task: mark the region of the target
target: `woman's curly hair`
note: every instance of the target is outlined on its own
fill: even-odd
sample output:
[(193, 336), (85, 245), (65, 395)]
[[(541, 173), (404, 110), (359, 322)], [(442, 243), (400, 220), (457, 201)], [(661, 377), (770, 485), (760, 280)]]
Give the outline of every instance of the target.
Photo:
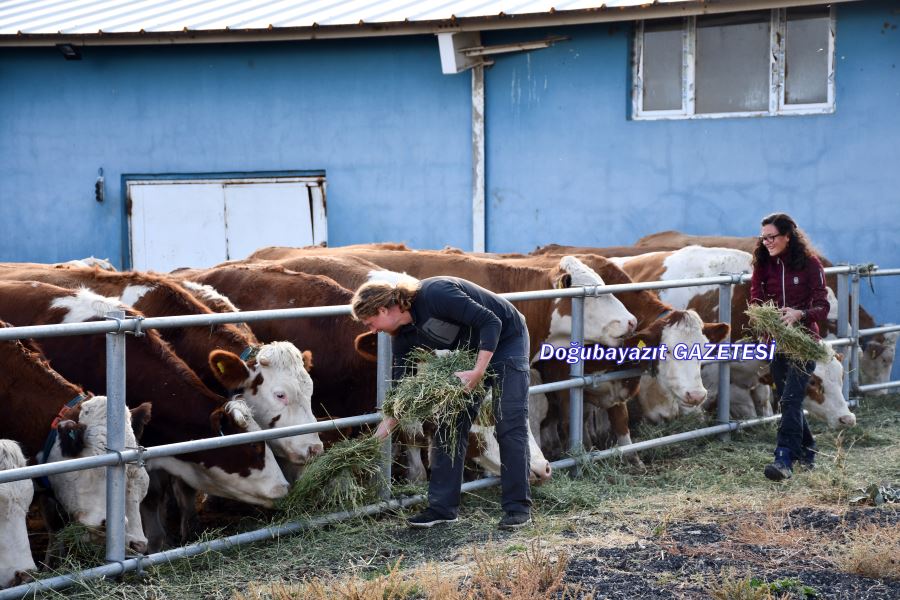
[[(788, 242), (785, 261), (793, 270), (802, 270), (806, 266), (807, 258), (814, 255), (812, 246), (805, 234), (797, 225), (793, 218), (785, 213), (772, 213), (761, 220), (761, 226), (772, 225), (778, 230), (779, 234), (788, 236)], [(759, 239), (753, 253), (753, 266), (767, 264), (772, 258), (761, 239)]]

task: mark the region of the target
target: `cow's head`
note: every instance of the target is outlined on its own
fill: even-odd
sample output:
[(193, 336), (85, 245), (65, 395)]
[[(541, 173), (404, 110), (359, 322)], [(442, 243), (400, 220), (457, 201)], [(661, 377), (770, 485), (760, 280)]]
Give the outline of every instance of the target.
[[(624, 337), (632, 333), (636, 326), (637, 320), (616, 297), (610, 294), (605, 294), (595, 297), (586, 297), (584, 303), (584, 338), (586, 343), (598, 343), (612, 347), (622, 345)], [(584, 286), (602, 286), (605, 282), (596, 272), (574, 256), (564, 256), (551, 274), (551, 284), (556, 288), (564, 288)], [(569, 339), (571, 334), (571, 302), (556, 301), (556, 307), (551, 318), (550, 339)]]
[[(882, 338), (869, 340), (859, 358), (860, 374), (860, 383), (865, 384), (885, 383), (889, 381), (895, 356), (897, 342), (900, 332), (891, 332), (883, 334)], [(868, 392), (873, 395), (881, 395), (888, 394), (890, 390), (885, 389)]]
[[(107, 443), (106, 425), (107, 413), (107, 400), (105, 396), (98, 396), (81, 402), (76, 408), (64, 410), (57, 426), (57, 440), (48, 457), (48, 462), (106, 454)], [(55, 495), (68, 515), (74, 520), (98, 532), (105, 526), (106, 514), (106, 503), (98, 500), (106, 497), (106, 467), (50, 475), (48, 478)], [(149, 476), (144, 468), (131, 463), (126, 466), (126, 542), (133, 551), (144, 553), (147, 547), (147, 540), (144, 536), (139, 507), (149, 488)], [(143, 432), (143, 427), (150, 421), (151, 407), (148, 402), (130, 411), (132, 417), (125, 422), (125, 447), (136, 447), (138, 439), (134, 431)]]
[[(722, 323), (704, 324), (695, 311), (691, 310), (684, 311), (676, 310), (670, 312), (650, 325), (646, 334), (642, 331), (636, 334), (646, 344), (655, 346), (663, 343), (670, 351), (677, 345), (682, 344), (689, 347), (719, 342), (727, 335), (730, 328), (728, 324)], [(658, 361), (657, 382), (663, 391), (671, 401), (685, 407), (699, 406), (706, 398), (708, 392), (702, 381), (700, 359), (679, 360), (670, 355), (666, 359)]]
[[(234, 353), (222, 350), (214, 350), (209, 357), (210, 366), (218, 379), (227, 388), (236, 391), (235, 397), (242, 399), (251, 407), (254, 419), (263, 428), (267, 429), (312, 423), (317, 422), (311, 407), (313, 383), (308, 371), (312, 368), (312, 354), (308, 351), (301, 353), (291, 342), (273, 342), (263, 346), (246, 362)], [(291, 463), (303, 464), (323, 451), (322, 443), (317, 433), (307, 434), (275, 439), (269, 442), (275, 454)]]
[(851, 427), (856, 424), (856, 417), (849, 409), (842, 392), (843, 382), (843, 368), (841, 362), (842, 358), (841, 354), (835, 354), (829, 360), (816, 362), (814, 371), (808, 384), (803, 405), (812, 417), (825, 421), (831, 429), (839, 429)]
[[(190, 486), (214, 495), (272, 508), (274, 501), (287, 494), (289, 486), (281, 471), (269, 446), (263, 443), (249, 443), (238, 447), (243, 450), (239, 465), (228, 465), (228, 470), (218, 466), (207, 467), (202, 459), (204, 453), (195, 453), (202, 458), (200, 463), (183, 460), (173, 457), (162, 457), (153, 459), (152, 466), (158, 466), (181, 478)], [(248, 405), (242, 399), (233, 399), (216, 408), (210, 415), (210, 435), (218, 437), (260, 430)]]
[[(0, 537), (3, 541), (0, 545), (0, 588), (13, 586), (31, 579), (26, 571), (37, 570), (30, 551), (26, 521), (27, 512), (33, 499), (34, 488), (30, 479), (0, 484)], [(10, 440), (0, 440), (0, 470), (26, 467), (26, 460), (18, 444)]]

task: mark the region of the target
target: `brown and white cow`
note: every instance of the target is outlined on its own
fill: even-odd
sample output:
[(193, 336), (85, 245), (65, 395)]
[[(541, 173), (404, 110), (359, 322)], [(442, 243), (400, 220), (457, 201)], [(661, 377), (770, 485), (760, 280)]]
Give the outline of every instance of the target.
[[(146, 426), (143, 445), (153, 446), (259, 429), (244, 401), (226, 401), (206, 388), (189, 367), (150, 329), (142, 337), (126, 336), (126, 395), (129, 406), (136, 407), (145, 402), (153, 403), (153, 421)], [(240, 501), (268, 506), (287, 493), (288, 485), (281, 473), (268, 446), (261, 442), (154, 459), (148, 463), (148, 469), (163, 469), (184, 480), (194, 488)], [(81, 322), (99, 319), (112, 310), (123, 310), (133, 315), (135, 311), (113, 299), (103, 297), (86, 290), (75, 291), (37, 282), (1, 281), (0, 286), (0, 317), (17, 326)], [(41, 342), (41, 348), (55, 370), (71, 381), (97, 392), (105, 392), (106, 382), (105, 335), (46, 338)]]
[[(66, 380), (52, 369), (39, 353), (38, 348), (28, 341), (0, 341), (0, 374), (0, 436), (20, 442), (28, 455), (39, 462), (53, 462), (66, 459), (106, 454), (106, 397), (88, 398), (79, 387)], [(48, 477), (51, 490), (66, 517), (93, 529), (101, 528), (106, 518), (105, 503), (97, 500), (105, 497), (106, 468), (56, 474)], [(130, 463), (126, 470), (126, 505), (127, 513), (126, 542), (134, 551), (145, 552), (147, 541), (143, 534), (139, 506), (147, 491), (148, 476), (144, 468)], [(146, 403), (132, 410), (132, 419), (124, 424), (126, 445), (133, 447), (150, 417), (151, 405)], [(45, 510), (45, 522), (52, 531), (55, 527), (49, 511)], [(50, 505), (49, 501), (41, 504), (45, 509)]]
[[(262, 345), (252, 333), (230, 324), (220, 324), (207, 327), (181, 327), (158, 330), (161, 336), (211, 390), (221, 393), (238, 393), (251, 409), (255, 420), (265, 429), (307, 424), (315, 421), (311, 405), (313, 382), (307, 370), (311, 360), (310, 352), (301, 353), (289, 342)], [(96, 269), (53, 267), (37, 264), (0, 263), (0, 280), (39, 281), (71, 289), (87, 288), (103, 296), (118, 296), (122, 303), (132, 306), (146, 316), (159, 317), (186, 315), (207, 315), (213, 312), (176, 282), (162, 276), (137, 272), (107, 272)], [(291, 464), (300, 466), (322, 452), (322, 444), (317, 433), (272, 439), (269, 444), (277, 456)], [(286, 338), (274, 338), (265, 341), (275, 342)], [(242, 355), (253, 356), (246, 360), (240, 359)]]
[[(675, 251), (653, 252), (633, 257), (613, 259), (637, 281), (664, 281), (716, 276), (721, 273), (733, 273), (748, 272), (751, 268), (751, 256), (745, 252), (735, 249), (689, 246)], [(660, 298), (676, 306), (693, 308), (705, 319), (715, 318), (718, 313), (718, 296), (717, 285), (663, 289), (659, 291)], [(732, 330), (740, 335), (747, 323), (746, 309), (748, 294), (747, 286), (734, 286), (732, 302)], [(833, 360), (818, 365), (809, 386), (823, 385), (829, 387), (823, 396), (830, 399), (841, 394), (841, 382), (833, 381), (834, 369)], [(817, 409), (824, 406), (829, 412), (825, 419), (829, 424), (845, 427), (856, 423), (845, 402), (838, 403), (817, 404)], [(749, 412), (750, 408), (741, 404), (741, 399), (753, 398), (743, 392), (752, 388), (738, 387), (732, 385), (735, 410), (734, 416), (738, 418), (745, 415), (741, 411)], [(808, 389), (805, 407), (816, 415), (811, 406), (811, 393)], [(754, 360), (751, 369), (758, 369), (763, 363)], [(715, 365), (707, 367), (711, 378)]]
[[(15, 586), (33, 580), (28, 571), (33, 571), (37, 568), (33, 560), (29, 544), (26, 520), (28, 511), (34, 495), (34, 488), (30, 479), (0, 484), (0, 560), (0, 588)], [(0, 471), (25, 467), (26, 460), (17, 442), (7, 439), (0, 439)]]

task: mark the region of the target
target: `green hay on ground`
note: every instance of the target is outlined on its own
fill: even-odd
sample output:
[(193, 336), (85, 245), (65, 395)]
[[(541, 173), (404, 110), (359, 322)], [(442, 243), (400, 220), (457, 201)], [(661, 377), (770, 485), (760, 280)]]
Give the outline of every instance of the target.
[(322, 455), (309, 464), (294, 484), (288, 494), (278, 502), (278, 508), (291, 518), (317, 512), (328, 512), (340, 509), (353, 509), (375, 500), (381, 471), (381, 440), (370, 435), (362, 437), (343, 440), (333, 445)]
[(774, 339), (777, 351), (791, 359), (800, 362), (813, 361), (827, 361), (832, 355), (830, 349), (813, 338), (808, 329), (800, 325), (786, 325), (782, 322), (780, 309), (770, 302), (760, 305), (750, 306), (745, 312), (749, 319), (749, 327), (753, 334), (759, 337), (768, 337)]
[(460, 415), (469, 408), (476, 399), (485, 396), (484, 379), (469, 393), (454, 372), (472, 370), (477, 358), (475, 351), (458, 351), (439, 356), (425, 349), (416, 349), (409, 355), (408, 362), (416, 366), (416, 374), (399, 380), (388, 394), (383, 406), (383, 413), (398, 420), (402, 428), (410, 430), (415, 429), (418, 423), (429, 422), (436, 426), (438, 433), (437, 441), (451, 456), (455, 456), (458, 440), (456, 424)]

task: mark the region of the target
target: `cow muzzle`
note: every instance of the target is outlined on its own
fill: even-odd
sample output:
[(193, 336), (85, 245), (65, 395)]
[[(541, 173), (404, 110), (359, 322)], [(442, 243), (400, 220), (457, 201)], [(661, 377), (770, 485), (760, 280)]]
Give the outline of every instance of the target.
[(532, 465), (530, 472), (530, 481), (535, 484), (538, 485), (550, 480), (552, 476), (552, 467), (548, 461), (544, 461), (538, 465)]

